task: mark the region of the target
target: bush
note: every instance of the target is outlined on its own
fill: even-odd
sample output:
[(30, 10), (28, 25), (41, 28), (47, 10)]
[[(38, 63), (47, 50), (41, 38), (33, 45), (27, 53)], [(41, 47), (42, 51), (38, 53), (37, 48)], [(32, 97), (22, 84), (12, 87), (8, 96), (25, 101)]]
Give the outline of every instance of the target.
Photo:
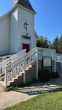
[(50, 77), (50, 74), (48, 70), (46, 68), (45, 70), (39, 71), (39, 80), (43, 82), (49, 81)]
[(39, 73), (39, 80), (43, 82), (46, 82), (50, 80), (50, 79), (54, 79), (59, 77), (59, 74), (56, 72), (51, 72), (46, 69), (42, 69), (44, 70), (40, 70)]
[(52, 72), (50, 78), (52, 79), (60, 77), (58, 76), (60, 75), (56, 72)]

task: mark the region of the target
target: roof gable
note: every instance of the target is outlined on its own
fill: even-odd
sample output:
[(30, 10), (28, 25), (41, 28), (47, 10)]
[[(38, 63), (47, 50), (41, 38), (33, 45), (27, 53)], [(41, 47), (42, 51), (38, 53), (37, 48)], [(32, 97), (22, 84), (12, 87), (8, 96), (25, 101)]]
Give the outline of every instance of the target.
[(31, 4), (30, 4), (29, 0), (18, 0), (18, 4), (19, 4), (23, 6), (28, 9), (29, 9), (34, 12), (35, 12), (34, 9), (33, 9)]

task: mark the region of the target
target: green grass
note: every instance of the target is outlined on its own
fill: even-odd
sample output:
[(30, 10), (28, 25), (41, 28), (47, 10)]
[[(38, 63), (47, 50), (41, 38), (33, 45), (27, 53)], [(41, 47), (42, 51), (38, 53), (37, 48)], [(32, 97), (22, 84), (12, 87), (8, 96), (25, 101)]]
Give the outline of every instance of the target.
[(62, 92), (56, 92), (54, 93), (45, 93), (30, 100), (16, 105), (10, 108), (4, 109), (7, 110), (62, 110)]

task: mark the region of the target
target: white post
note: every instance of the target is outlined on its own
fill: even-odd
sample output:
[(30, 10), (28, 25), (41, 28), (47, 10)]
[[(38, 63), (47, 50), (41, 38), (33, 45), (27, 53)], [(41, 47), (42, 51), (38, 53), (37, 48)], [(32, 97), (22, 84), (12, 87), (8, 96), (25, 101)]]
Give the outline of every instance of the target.
[(54, 67), (54, 72), (56, 72), (56, 60), (54, 60), (54, 64), (55, 62)]
[(36, 48), (36, 56), (37, 54), (36, 59), (36, 80), (38, 80), (38, 50)]
[(32, 60), (31, 51), (29, 55), (30, 57), (30, 61), (29, 59), (30, 63)]
[(25, 59), (27, 54), (25, 52), (24, 61), (24, 65), (23, 69), (24, 73), (23, 72), (24, 76), (24, 85), (26, 82), (26, 78), (25, 67), (26, 63)]
[(12, 80), (13, 76), (12, 78), (13, 74), (13, 66), (11, 64), (11, 82)]
[(55, 53), (54, 60), (54, 66), (53, 69), (54, 67), (54, 72), (56, 72), (56, 55)]
[(7, 85), (7, 75), (6, 68), (6, 64), (5, 66), (5, 72), (4, 70), (5, 74), (5, 78), (4, 80), (5, 86), (6, 89)]
[(25, 70), (23, 74), (24, 74), (24, 85), (26, 83), (25, 72)]

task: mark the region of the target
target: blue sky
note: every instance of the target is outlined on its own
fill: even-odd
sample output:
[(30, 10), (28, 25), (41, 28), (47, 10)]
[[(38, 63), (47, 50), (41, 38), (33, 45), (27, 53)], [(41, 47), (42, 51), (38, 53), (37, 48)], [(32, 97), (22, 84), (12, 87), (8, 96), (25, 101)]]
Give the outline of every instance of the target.
[[(30, 0), (32, 5), (36, 11), (37, 13), (35, 19), (35, 29), (39, 36), (44, 35), (45, 37), (49, 37), (47, 38), (52, 41), (57, 35), (61, 35), (62, 33), (62, 0)], [(0, 0), (0, 15), (2, 15), (8, 11), (9, 9), (10, 11), (12, 4), (11, 6), (12, 0)]]

